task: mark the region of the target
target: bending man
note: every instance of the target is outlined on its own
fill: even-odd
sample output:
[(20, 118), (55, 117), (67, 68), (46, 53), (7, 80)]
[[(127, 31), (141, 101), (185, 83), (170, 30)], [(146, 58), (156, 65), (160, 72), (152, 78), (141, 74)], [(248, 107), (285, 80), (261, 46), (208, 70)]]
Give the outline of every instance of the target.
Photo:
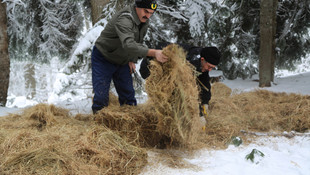
[(126, 7), (113, 16), (97, 40), (92, 52), (92, 79), (94, 94), (92, 109), (94, 114), (98, 111), (107, 106), (109, 101), (109, 92), (111, 81), (113, 80), (119, 99), (120, 105), (136, 105), (135, 92), (133, 86), (131, 73), (135, 72), (135, 64), (139, 58), (146, 57), (146, 56), (155, 57), (160, 62), (167, 62), (167, 57), (163, 55), (161, 50), (150, 49), (143, 44), (143, 39), (147, 31), (149, 19), (155, 11), (157, 7), (157, 4), (155, 0), (136, 0), (135, 4)]

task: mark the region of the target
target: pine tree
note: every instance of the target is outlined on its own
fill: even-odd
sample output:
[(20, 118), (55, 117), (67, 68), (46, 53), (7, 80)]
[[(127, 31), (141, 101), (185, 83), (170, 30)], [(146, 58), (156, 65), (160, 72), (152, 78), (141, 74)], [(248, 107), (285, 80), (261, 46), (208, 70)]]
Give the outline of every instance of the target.
[(206, 32), (207, 28), (205, 21), (205, 18), (207, 14), (210, 10), (211, 9), (211, 5), (206, 1), (200, 0), (192, 0), (188, 1), (185, 1), (183, 5), (184, 11), (184, 15), (188, 18), (188, 22), (187, 23), (189, 27), (190, 36), (196, 41), (194, 44), (203, 43), (201, 42), (196, 42), (199, 41), (203, 41), (203, 37)]
[(251, 76), (257, 72), (258, 48), (259, 39), (257, 34), (259, 29), (259, 0), (250, 1), (236, 0), (238, 1), (227, 0), (224, 4), (214, 3), (213, 8), (214, 14), (212, 14), (208, 20), (208, 28), (207, 32), (208, 39), (211, 43), (215, 43), (219, 48), (222, 54), (220, 68), (228, 79), (234, 79), (238, 77), (246, 78)]
[(51, 56), (58, 56), (65, 58), (69, 55), (73, 45), (78, 37), (79, 37), (82, 26), (81, 19), (81, 14), (78, 7), (78, 2), (67, 0), (60, 0), (56, 1), (46, 0), (33, 0), (29, 1), (23, 0), (13, 0), (8, 2), (8, 10), (10, 46), (10, 54), (13, 59), (32, 59), (44, 61), (48, 61)]
[(41, 23), (39, 19), (38, 13), (34, 10), (30, 9), (38, 9), (38, 1), (36, 0), (29, 1), (19, 0), (7, 1), (8, 7), (7, 5), (8, 17), (8, 32), (10, 44), (9, 49), (11, 59), (23, 60), (26, 57), (30, 59), (34, 59), (36, 54), (38, 53), (38, 46), (40, 42), (40, 38), (37, 36), (40, 32)]
[(81, 21), (81, 17), (77, 15), (79, 12), (78, 7), (76, 3), (64, 0), (60, 1), (53, 2), (48, 0), (40, 0), (41, 11), (40, 15), (43, 23), (42, 30), (41, 34), (42, 40), (41, 44), (39, 46), (41, 55), (46, 55), (50, 58), (51, 56), (62, 55), (65, 57), (68, 57), (70, 53), (71, 47), (75, 42), (76, 37), (81, 33), (76, 29), (80, 29), (81, 25), (79, 21)]
[[(228, 0), (223, 2), (223, 4), (217, 3), (213, 3), (213, 14), (208, 18), (207, 27), (207, 42), (210, 41), (218, 45), (223, 56), (221, 61), (220, 68), (228, 79), (234, 79), (238, 77), (246, 78), (250, 77), (258, 72), (258, 60), (260, 39), (259, 38), (259, 28), (260, 0), (247, 1), (241, 0)], [(294, 64), (304, 56), (310, 52), (309, 41), (310, 13), (309, 9), (310, 1), (306, 0), (295, 1), (291, 0), (282, 0), (278, 2), (276, 39), (277, 51), (276, 68), (286, 68), (290, 69), (294, 68)]]
[(278, 53), (277, 57), (276, 64), (278, 68), (283, 68), (294, 69), (294, 63), (296, 66), (296, 61), (300, 60), (310, 52), (310, 37), (309, 33), (310, 23), (310, 0), (297, 0), (299, 1), (291, 0), (280, 0), (278, 9), (277, 26), (278, 24), (277, 31), (277, 44), (278, 50), (277, 48)]

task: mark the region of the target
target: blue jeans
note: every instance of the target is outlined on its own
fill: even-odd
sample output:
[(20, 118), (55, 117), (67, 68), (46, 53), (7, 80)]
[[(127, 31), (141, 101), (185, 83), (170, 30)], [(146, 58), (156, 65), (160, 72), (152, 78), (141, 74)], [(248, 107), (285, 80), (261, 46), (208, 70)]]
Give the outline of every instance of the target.
[(109, 105), (109, 91), (112, 78), (119, 97), (119, 101), (120, 105), (125, 105), (123, 104), (132, 105), (137, 105), (134, 88), (133, 87), (133, 82), (132, 77), (130, 73), (130, 69), (128, 64), (122, 65), (113, 64), (107, 61), (98, 49), (94, 46), (92, 53), (91, 59), (92, 63), (92, 80), (94, 95), (92, 109), (94, 113)]

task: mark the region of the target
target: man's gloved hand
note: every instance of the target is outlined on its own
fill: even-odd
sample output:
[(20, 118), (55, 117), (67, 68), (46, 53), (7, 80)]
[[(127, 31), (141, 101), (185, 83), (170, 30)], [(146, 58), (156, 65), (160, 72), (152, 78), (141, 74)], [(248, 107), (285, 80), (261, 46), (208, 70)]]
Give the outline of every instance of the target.
[(208, 104), (202, 104), (202, 112), (205, 117), (208, 117)]
[(200, 119), (200, 123), (203, 131), (205, 131), (206, 127), (206, 120), (204, 116), (201, 116)]
[(202, 127), (202, 130), (205, 131), (206, 127), (206, 118), (208, 115), (208, 104), (201, 104), (200, 107), (200, 123)]

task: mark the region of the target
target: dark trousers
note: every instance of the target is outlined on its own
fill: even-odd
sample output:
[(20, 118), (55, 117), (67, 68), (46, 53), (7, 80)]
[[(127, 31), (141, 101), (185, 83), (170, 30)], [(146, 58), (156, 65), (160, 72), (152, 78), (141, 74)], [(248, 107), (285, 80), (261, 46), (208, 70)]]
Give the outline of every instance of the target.
[(128, 104), (129, 105), (137, 105), (134, 88), (133, 87), (133, 82), (132, 78), (128, 64), (124, 65), (120, 65), (109, 63), (95, 46), (92, 52), (91, 62), (92, 60), (92, 80), (94, 95), (92, 109), (94, 113), (99, 110), (100, 110), (104, 107), (108, 106), (109, 100), (109, 92), (111, 81), (112, 79), (119, 97), (119, 101), (120, 105)]

